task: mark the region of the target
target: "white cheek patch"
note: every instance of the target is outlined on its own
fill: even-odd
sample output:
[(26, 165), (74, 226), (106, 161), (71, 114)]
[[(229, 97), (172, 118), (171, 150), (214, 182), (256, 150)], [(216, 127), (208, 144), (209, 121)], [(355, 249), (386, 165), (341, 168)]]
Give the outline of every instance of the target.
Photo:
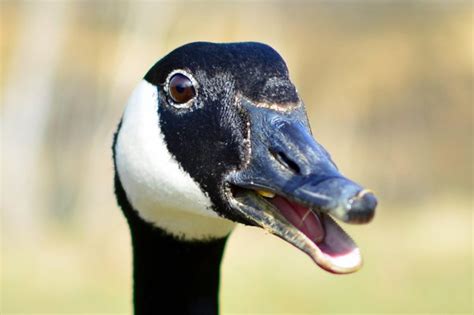
[(210, 199), (188, 173), (183, 170), (167, 148), (164, 137), (159, 128), (159, 121), (157, 87), (143, 79), (133, 92), (129, 100), (122, 119), (122, 124), (117, 139), (115, 156), (118, 174), (130, 203), (143, 219), (168, 232), (186, 239), (200, 239), (221, 237), (227, 235), (232, 230), (234, 223), (220, 217), (212, 210)]

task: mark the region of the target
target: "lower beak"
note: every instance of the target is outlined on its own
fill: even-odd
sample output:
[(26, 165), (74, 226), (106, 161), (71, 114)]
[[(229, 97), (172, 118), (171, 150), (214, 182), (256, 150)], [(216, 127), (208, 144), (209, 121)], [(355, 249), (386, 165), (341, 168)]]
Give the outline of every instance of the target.
[(341, 175), (327, 152), (312, 136), (307, 125), (305, 113), (301, 107), (287, 112), (279, 112), (265, 108), (257, 107), (248, 102), (243, 104), (249, 113), (251, 153), (246, 167), (229, 174), (226, 179), (229, 186), (227, 193), (232, 207), (237, 210), (248, 223), (259, 226), (289, 242), (306, 253), (322, 268), (335, 273), (349, 273), (358, 270), (362, 264), (362, 259), (358, 248), (352, 240), (335, 222), (332, 217), (348, 223), (367, 223), (373, 218), (377, 202), (373, 193)]

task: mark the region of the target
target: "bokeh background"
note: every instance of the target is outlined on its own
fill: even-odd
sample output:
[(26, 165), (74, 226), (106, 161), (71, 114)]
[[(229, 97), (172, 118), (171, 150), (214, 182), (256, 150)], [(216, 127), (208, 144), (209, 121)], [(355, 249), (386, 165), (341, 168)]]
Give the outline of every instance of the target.
[(153, 63), (176, 46), (193, 41), (260, 41), (270, 44), (286, 59), (292, 78), (306, 104), (315, 136), (331, 153), (338, 166), (348, 176), (376, 191), (380, 202), (375, 220), (367, 226), (344, 226), (357, 241), (366, 259), (362, 271), (348, 276), (333, 276), (316, 267), (305, 255), (280, 240), (255, 228), (238, 227), (229, 240), (222, 269), (221, 309), (223, 313), (471, 313), (473, 309), (472, 214), (473, 144), (472, 140), (473, 10), (471, 1), (347, 1), (225, 2), (221, 1), (187, 2), (86, 1), (1, 1), (0, 76), (1, 110), (1, 313), (131, 313), (131, 251), (128, 227), (114, 200), (112, 184), (113, 171), (110, 148), (113, 133), (131, 90)]

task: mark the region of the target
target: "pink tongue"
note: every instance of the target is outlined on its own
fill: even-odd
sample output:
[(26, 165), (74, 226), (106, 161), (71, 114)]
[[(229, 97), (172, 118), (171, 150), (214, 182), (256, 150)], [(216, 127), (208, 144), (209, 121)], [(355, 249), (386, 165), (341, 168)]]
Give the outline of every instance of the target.
[(292, 224), (296, 227), (309, 238), (316, 243), (320, 242), (324, 239), (325, 233), (324, 229), (319, 217), (311, 210), (295, 203), (293, 203), (282, 197), (278, 196), (268, 200), (272, 201), (272, 204), (278, 208), (283, 216)]

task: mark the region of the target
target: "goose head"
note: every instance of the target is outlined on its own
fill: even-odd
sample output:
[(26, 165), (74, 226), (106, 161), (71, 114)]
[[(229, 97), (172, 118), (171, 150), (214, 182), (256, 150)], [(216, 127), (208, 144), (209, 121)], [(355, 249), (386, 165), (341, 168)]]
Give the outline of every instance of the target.
[(118, 179), (133, 210), (126, 214), (127, 218), (153, 226), (184, 241), (203, 241), (228, 236), (236, 223), (257, 226), (283, 239), (306, 253), (322, 268), (334, 273), (350, 273), (360, 268), (362, 261), (358, 247), (334, 220), (357, 224), (369, 222), (373, 217), (377, 202), (372, 193), (342, 175), (328, 153), (313, 137), (308, 121), (304, 105), (289, 77), (287, 66), (279, 54), (269, 46), (258, 43), (219, 44), (198, 42), (177, 48), (155, 64), (135, 89), (124, 112), (114, 145), (114, 156)]

